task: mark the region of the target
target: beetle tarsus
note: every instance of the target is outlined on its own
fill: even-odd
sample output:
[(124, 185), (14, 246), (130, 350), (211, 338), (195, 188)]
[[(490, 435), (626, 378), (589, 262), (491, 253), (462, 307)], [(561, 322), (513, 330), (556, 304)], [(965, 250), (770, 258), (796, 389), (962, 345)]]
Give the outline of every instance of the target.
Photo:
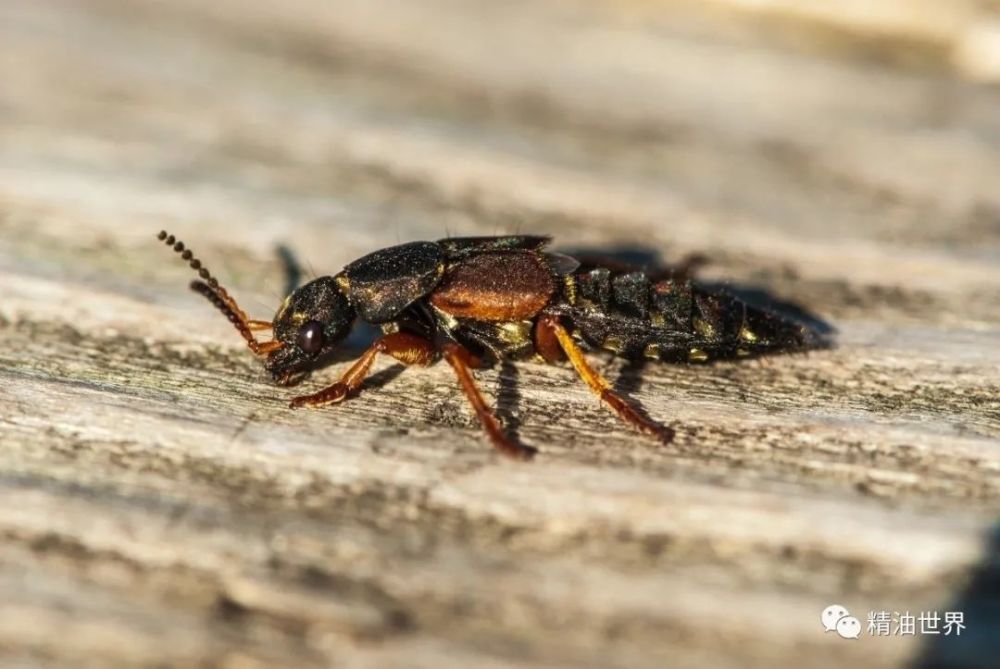
[(292, 399), (289, 404), (290, 408), (312, 407), (315, 408), (341, 402), (347, 397), (350, 391), (349, 387), (340, 380), (332, 385), (318, 392), (309, 395), (299, 396)]

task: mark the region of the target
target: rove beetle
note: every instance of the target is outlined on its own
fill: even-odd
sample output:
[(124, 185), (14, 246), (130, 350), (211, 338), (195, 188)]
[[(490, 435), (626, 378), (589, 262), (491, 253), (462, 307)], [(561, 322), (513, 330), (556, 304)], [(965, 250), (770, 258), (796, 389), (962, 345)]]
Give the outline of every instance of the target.
[[(698, 362), (814, 348), (822, 344), (818, 330), (768, 309), (752, 306), (732, 295), (693, 283), (685, 269), (655, 273), (545, 251), (550, 237), (520, 236), (451, 238), (433, 242), (413, 242), (379, 250), (350, 263), (337, 275), (319, 277), (293, 291), (282, 303), (272, 321), (252, 320), (184, 244), (163, 230), (157, 237), (178, 252), (200, 276), (190, 287), (208, 299), (229, 318), (278, 385), (293, 385), (327, 361), (358, 319), (380, 327), (383, 333), (335, 383), (317, 392), (293, 398), (291, 407), (320, 407), (342, 401), (359, 390), (377, 355), (387, 354), (405, 365), (428, 365), (442, 356), (449, 364), (494, 446), (504, 455), (525, 459), (535, 451), (510, 440), (480, 394), (470, 370), (478, 366), (482, 356), (510, 360), (539, 359), (555, 364), (567, 358), (583, 381), (623, 420), (642, 432), (668, 442), (674, 432), (637, 411), (586, 361), (584, 350), (604, 349), (629, 359)], [(253, 332), (271, 329), (274, 339), (258, 342)]]

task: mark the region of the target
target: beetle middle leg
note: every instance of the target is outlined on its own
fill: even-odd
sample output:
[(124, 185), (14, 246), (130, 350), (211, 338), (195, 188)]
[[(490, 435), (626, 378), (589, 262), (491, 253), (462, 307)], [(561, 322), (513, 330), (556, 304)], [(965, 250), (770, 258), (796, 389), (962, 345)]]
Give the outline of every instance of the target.
[(434, 358), (434, 347), (431, 342), (419, 336), (404, 332), (397, 332), (380, 337), (348, 370), (337, 382), (326, 388), (315, 393), (294, 398), (289, 405), (294, 409), (305, 406), (318, 407), (340, 402), (359, 389), (370, 370), (379, 353), (387, 354), (406, 365), (428, 365)]
[(488, 408), (482, 395), (478, 389), (471, 373), (470, 368), (478, 366), (478, 362), (468, 350), (455, 343), (450, 342), (443, 345), (442, 350), (444, 357), (454, 370), (460, 384), (492, 443), (502, 454), (515, 459), (527, 460), (534, 455), (535, 449), (521, 445), (507, 438), (502, 429), (500, 422), (492, 411)]
[(608, 381), (589, 365), (582, 351), (556, 316), (546, 315), (540, 318), (537, 327), (545, 331), (544, 337), (556, 340), (581, 378), (618, 416), (641, 432), (654, 436), (665, 442), (672, 441), (675, 431), (644, 416), (624, 398), (615, 392)]

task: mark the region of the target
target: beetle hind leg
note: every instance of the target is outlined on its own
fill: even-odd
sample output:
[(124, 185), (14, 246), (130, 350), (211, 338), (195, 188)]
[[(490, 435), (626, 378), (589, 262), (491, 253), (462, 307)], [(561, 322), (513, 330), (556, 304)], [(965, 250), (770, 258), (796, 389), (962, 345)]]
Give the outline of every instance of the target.
[(589, 365), (583, 352), (572, 338), (566, 329), (555, 316), (543, 316), (539, 321), (538, 327), (545, 330), (545, 337), (554, 339), (568, 358), (580, 377), (602, 401), (606, 404), (623, 420), (641, 432), (655, 437), (666, 443), (672, 441), (674, 434), (673, 430), (646, 417), (623, 397), (614, 391), (609, 382)]

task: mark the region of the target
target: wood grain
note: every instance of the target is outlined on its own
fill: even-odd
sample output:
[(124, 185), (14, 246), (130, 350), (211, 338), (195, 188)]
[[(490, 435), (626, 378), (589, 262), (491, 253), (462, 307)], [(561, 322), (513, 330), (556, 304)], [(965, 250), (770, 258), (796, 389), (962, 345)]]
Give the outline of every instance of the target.
[[(832, 15), (814, 3), (344, 1), (8, 0), (0, 4), (0, 494), (0, 656), (4, 667), (708, 667), (991, 667), (1000, 630), (996, 512), (1000, 491), (1000, 90), (990, 86), (990, 48), (961, 46), (996, 25), (995, 2), (896, 0), (863, 21), (854, 2)], [(540, 454), (527, 465), (499, 459), (485, 441), (446, 365), (404, 371), (383, 361), (359, 398), (323, 411), (288, 410), (292, 391), (273, 387), (226, 322), (186, 288), (191, 272), (154, 238), (163, 227), (188, 242), (256, 318), (270, 318), (283, 293), (279, 245), (292, 249), (313, 275), (333, 272), (363, 253), (402, 241), (468, 234), (553, 234), (564, 249), (642, 247), (672, 261), (694, 252), (710, 257), (704, 278), (760, 288), (813, 309), (838, 328), (836, 348), (804, 355), (708, 366), (632, 366), (595, 355), (594, 362), (678, 436), (666, 447), (623, 429), (567, 368), (526, 364), (476, 372), (510, 431)], [(841, 639), (821, 630), (819, 611), (836, 601), (867, 623), (868, 611), (964, 610), (964, 636)], [(310, 390), (342, 372), (367, 341), (359, 331), (336, 364), (306, 383)]]

